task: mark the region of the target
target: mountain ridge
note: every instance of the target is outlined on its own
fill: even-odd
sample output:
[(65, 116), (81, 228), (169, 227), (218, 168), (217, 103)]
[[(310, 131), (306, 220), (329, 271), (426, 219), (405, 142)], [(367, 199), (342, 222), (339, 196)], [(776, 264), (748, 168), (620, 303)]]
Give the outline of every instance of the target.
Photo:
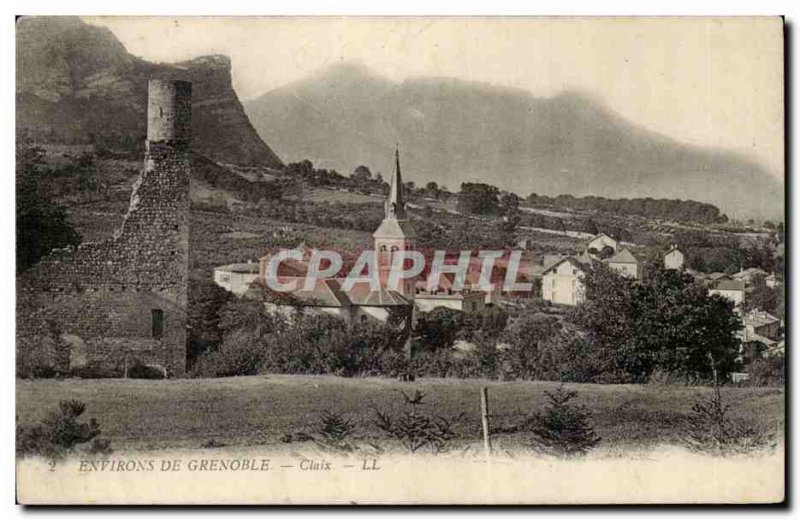
[(682, 142), (627, 120), (585, 92), (571, 90), (549, 97), (536, 97), (522, 89), (451, 78), (417, 77), (394, 83), (362, 66), (337, 65), (302, 80), (279, 87), (243, 104), (257, 132), (290, 162), (307, 158), (321, 167), (347, 172), (364, 163), (376, 171), (390, 172), (394, 144), (400, 142), (405, 176), (417, 182), (432, 180), (456, 190), (461, 182), (481, 180), (526, 195), (532, 192), (550, 195), (559, 194), (690, 199), (715, 204), (728, 214), (774, 218), (783, 212), (783, 185), (760, 165), (736, 152), (706, 148)]
[(250, 122), (232, 86), (230, 58), (221, 55), (203, 56), (174, 64), (152, 63), (130, 54), (109, 29), (88, 24), (75, 17), (24, 17), (17, 20), (17, 50), (16, 129), (42, 141), (77, 143), (88, 142), (91, 134), (116, 134), (140, 140), (146, 133), (147, 80), (154, 78), (184, 79), (193, 82), (193, 129), (195, 150), (216, 161), (240, 164), (260, 164), (277, 169), (283, 167), (283, 162), (259, 136)]

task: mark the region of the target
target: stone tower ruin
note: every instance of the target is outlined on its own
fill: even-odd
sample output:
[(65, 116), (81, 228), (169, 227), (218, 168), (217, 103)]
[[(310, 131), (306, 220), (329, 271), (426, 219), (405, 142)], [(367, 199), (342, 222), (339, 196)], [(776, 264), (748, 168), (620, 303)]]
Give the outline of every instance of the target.
[(72, 369), (89, 367), (125, 373), (129, 367), (141, 364), (159, 366), (170, 376), (184, 376), (186, 368), (186, 324), (189, 234), (189, 195), (191, 124), (191, 82), (170, 80), (151, 80), (148, 85), (147, 136), (143, 171), (133, 187), (129, 208), (121, 226), (109, 240), (54, 251), (17, 279), (17, 356), (44, 343), (66, 345), (69, 354), (54, 362)]

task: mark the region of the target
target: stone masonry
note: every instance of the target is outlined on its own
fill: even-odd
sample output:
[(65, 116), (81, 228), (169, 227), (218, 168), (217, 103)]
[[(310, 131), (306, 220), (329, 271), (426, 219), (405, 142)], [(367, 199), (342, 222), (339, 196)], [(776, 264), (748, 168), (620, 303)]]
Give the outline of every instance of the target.
[(137, 363), (162, 366), (170, 376), (183, 376), (186, 368), (186, 325), (189, 229), (188, 223), (191, 128), (191, 83), (182, 81), (150, 80), (147, 115), (148, 130), (143, 171), (134, 186), (129, 209), (120, 228), (108, 240), (55, 251), (17, 279), (17, 350), (55, 334), (78, 339), (86, 352), (72, 358), (98, 366), (120, 370)]

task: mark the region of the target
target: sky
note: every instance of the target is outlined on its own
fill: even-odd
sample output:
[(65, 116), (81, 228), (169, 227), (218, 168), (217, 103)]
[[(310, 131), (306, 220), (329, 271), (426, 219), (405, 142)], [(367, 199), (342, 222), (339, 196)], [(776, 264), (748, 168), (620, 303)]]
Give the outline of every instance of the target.
[(360, 62), (379, 74), (399, 82), (412, 76), (445, 76), (522, 88), (536, 96), (548, 97), (565, 90), (579, 90), (593, 97), (626, 119), (686, 143), (735, 151), (762, 164), (775, 178), (784, 179), (783, 58), (782, 21), (778, 18), (502, 18), (463, 17), (459, 18), (249, 17), (228, 18), (210, 17), (98, 17), (85, 19), (89, 23), (108, 27), (132, 54), (156, 62), (174, 62), (209, 54), (227, 54), (232, 60), (233, 86), (242, 100), (252, 98), (341, 62)]

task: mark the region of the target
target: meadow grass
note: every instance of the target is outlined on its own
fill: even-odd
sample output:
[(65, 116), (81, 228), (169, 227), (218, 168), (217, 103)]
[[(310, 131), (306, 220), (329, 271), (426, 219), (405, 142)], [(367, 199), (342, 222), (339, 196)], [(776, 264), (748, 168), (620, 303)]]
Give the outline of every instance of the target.
[[(509, 382), (424, 378), (411, 383), (379, 378), (343, 378), (332, 376), (265, 375), (212, 379), (139, 380), (123, 379), (87, 380), (17, 380), (17, 420), (24, 425), (38, 421), (62, 399), (77, 399), (87, 404), (86, 417), (96, 417), (103, 432), (117, 449), (159, 449), (177, 447), (199, 447), (210, 440), (230, 446), (278, 443), (283, 435), (314, 431), (324, 410), (336, 411), (352, 419), (357, 429), (355, 435), (364, 440), (383, 440), (381, 432), (374, 424), (375, 409), (399, 414), (405, 405), (401, 391), (411, 395), (417, 389), (426, 394), (420, 410), (450, 417), (461, 416), (453, 422), (460, 442), (478, 441), (481, 434), (479, 402), (479, 387), (488, 386), (493, 429), (509, 431), (529, 414), (543, 410), (546, 403), (545, 391), (555, 389), (559, 383), (520, 381)], [(710, 388), (678, 386), (566, 384), (580, 393), (576, 402), (587, 406), (592, 413), (592, 422), (606, 449), (628, 449), (680, 442), (685, 422), (695, 401), (710, 396)], [(784, 422), (784, 388), (725, 388), (722, 395), (732, 407), (732, 415), (782, 430)], [(512, 442), (516, 433), (497, 435), (498, 443)]]

